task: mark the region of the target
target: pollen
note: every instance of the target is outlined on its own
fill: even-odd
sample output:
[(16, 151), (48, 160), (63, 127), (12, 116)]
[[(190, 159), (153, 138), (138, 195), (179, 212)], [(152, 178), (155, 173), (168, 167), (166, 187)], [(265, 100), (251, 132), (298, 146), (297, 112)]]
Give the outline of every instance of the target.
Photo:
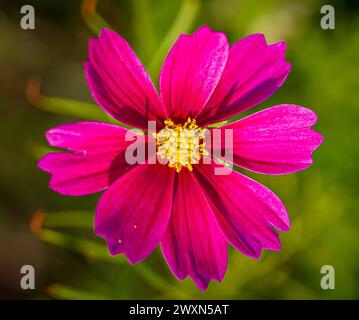
[(198, 164), (202, 157), (208, 155), (208, 151), (205, 148), (205, 144), (204, 140), (206, 131), (207, 130), (198, 126), (195, 119), (188, 118), (186, 122), (182, 124), (176, 124), (171, 120), (164, 120), (165, 127), (154, 135), (157, 139), (156, 143), (157, 147), (157, 154), (160, 158), (168, 161), (168, 166), (175, 169), (178, 174), (181, 170), (183, 166), (192, 171), (193, 169), (193, 164)]

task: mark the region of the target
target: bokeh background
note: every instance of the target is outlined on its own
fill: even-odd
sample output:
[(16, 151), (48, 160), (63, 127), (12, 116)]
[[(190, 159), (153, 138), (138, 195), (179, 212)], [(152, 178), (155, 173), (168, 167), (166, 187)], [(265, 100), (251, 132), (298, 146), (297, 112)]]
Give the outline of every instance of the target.
[[(171, 0), (99, 1), (96, 9), (96, 1), (33, 0), (25, 3), (34, 5), (36, 13), (36, 30), (21, 30), (20, 25), (22, 1), (2, 1), (0, 7), (0, 258), (0, 298), (113, 299), (183, 299), (359, 299), (359, 203), (358, 196), (359, 158), (359, 81), (359, 1), (277, 0), (254, 1), (250, 0)], [(92, 101), (83, 75), (83, 63), (87, 56), (87, 41), (103, 26), (110, 26), (128, 40), (144, 63), (156, 83), (162, 60), (178, 34), (191, 32), (203, 24), (226, 33), (231, 43), (250, 33), (264, 33), (270, 43), (284, 39), (287, 43), (287, 58), (294, 65), (291, 74), (280, 90), (264, 103), (245, 114), (281, 103), (292, 103), (310, 107), (320, 116), (316, 127), (325, 137), (324, 143), (314, 154), (315, 164), (306, 171), (287, 176), (266, 176), (248, 173), (252, 177), (271, 188), (285, 202), (292, 221), (291, 231), (281, 234), (282, 252), (264, 252), (259, 260), (252, 260), (230, 248), (228, 269), (222, 284), (212, 282), (206, 292), (200, 292), (189, 278), (179, 283), (171, 274), (158, 248), (147, 261), (132, 267), (122, 256), (110, 257), (103, 240), (94, 236), (92, 229), (93, 212), (99, 195), (80, 197), (63, 197), (47, 189), (49, 176), (36, 168), (37, 160), (49, 150), (44, 139), (45, 130), (62, 123), (84, 119), (110, 121)], [(25, 291), (20, 288), (20, 267), (26, 264), (34, 265), (36, 272), (36, 289)], [(336, 30), (322, 30), (320, 9), (323, 4), (332, 4), (336, 11)], [(328, 264), (335, 267), (335, 290), (324, 290), (320, 288), (321, 267)]]

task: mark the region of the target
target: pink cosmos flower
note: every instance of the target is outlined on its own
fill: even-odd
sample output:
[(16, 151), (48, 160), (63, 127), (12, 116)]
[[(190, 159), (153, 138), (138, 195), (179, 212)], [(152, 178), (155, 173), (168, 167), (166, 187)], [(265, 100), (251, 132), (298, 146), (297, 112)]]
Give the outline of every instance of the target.
[[(211, 279), (221, 281), (227, 267), (227, 243), (247, 256), (258, 258), (262, 249), (280, 250), (279, 236), (275, 230), (288, 231), (289, 220), (285, 207), (277, 196), (267, 188), (234, 170), (228, 175), (214, 175), (213, 164), (172, 163), (172, 166), (157, 164), (128, 164), (125, 158), (126, 149), (131, 142), (125, 140), (127, 129), (106, 123), (88, 122), (61, 125), (48, 131), (46, 137), (51, 146), (65, 148), (69, 151), (50, 153), (40, 160), (38, 167), (51, 174), (50, 188), (63, 195), (80, 196), (106, 190), (97, 206), (94, 224), (95, 233), (106, 239), (111, 255), (125, 254), (131, 263), (136, 263), (146, 258), (160, 244), (164, 256), (172, 271), (180, 281), (189, 275), (201, 290), (205, 289)], [(159, 129), (168, 128), (181, 129), (185, 123), (196, 130), (229, 118), (257, 105), (273, 94), (285, 80), (292, 66), (285, 60), (285, 42), (268, 45), (262, 34), (250, 35), (230, 47), (224, 34), (212, 31), (205, 25), (192, 35), (181, 35), (171, 49), (163, 65), (159, 82), (160, 96), (157, 92), (143, 66), (127, 42), (113, 31), (103, 29), (97, 39), (91, 39), (89, 43), (89, 58), (85, 63), (86, 78), (95, 101), (112, 117), (130, 126), (146, 130), (149, 119), (156, 122)], [(303, 170), (312, 164), (311, 154), (322, 142), (323, 136), (311, 129), (317, 118), (313, 111), (296, 105), (277, 105), (222, 127), (233, 130), (233, 164), (263, 174), (286, 174)], [(162, 146), (157, 138), (157, 147)]]

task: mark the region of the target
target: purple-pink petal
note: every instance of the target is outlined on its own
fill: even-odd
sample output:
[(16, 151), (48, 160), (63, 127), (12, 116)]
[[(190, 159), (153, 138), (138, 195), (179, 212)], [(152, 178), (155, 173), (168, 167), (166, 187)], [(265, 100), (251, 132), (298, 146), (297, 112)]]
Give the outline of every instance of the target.
[(101, 157), (88, 156), (84, 156), (63, 152), (49, 153), (40, 160), (38, 164), (40, 169), (51, 174), (49, 188), (63, 195), (72, 196), (78, 196), (92, 194), (103, 190), (107, 188), (122, 175), (132, 168), (124, 160), (124, 156), (116, 154), (106, 154)]
[(167, 112), (172, 120), (187, 119), (187, 117), (195, 118), (211, 96), (222, 74), (227, 59), (229, 46), (226, 37), (223, 33), (213, 32), (206, 25), (198, 30), (192, 35), (181, 35), (173, 46), (166, 59), (162, 68), (160, 79), (160, 91), (162, 100)]
[(166, 231), (161, 242), (163, 254), (173, 273), (181, 280), (188, 276), (190, 276), (201, 290), (206, 289), (210, 280), (222, 281), (227, 265), (227, 243), (217, 223), (207, 200), (202, 192), (201, 187), (193, 173), (187, 170), (183, 170), (176, 177), (172, 210), (170, 220)]
[(264, 35), (260, 34), (254, 34), (242, 39), (230, 48), (227, 62), (221, 78), (213, 94), (198, 118), (198, 122), (204, 125), (221, 121), (229, 118), (252, 107), (257, 105), (269, 97), (280, 87), (287, 77), (291, 67), (289, 63), (285, 61), (285, 42), (278, 42), (271, 45), (267, 45)]
[(283, 204), (277, 196), (267, 188), (251, 179), (235, 171), (227, 175), (213, 175), (214, 168), (209, 165), (197, 166), (196, 175), (200, 182), (222, 231), (229, 243), (242, 253), (249, 256), (259, 258), (262, 249), (280, 250), (280, 243), (278, 235), (274, 227), (280, 231), (287, 231), (289, 228), (289, 218)]
[(222, 129), (233, 129), (233, 162), (237, 165), (256, 172), (268, 174), (284, 174), (296, 172), (305, 169), (313, 163), (312, 156), (313, 151), (319, 147), (323, 140), (322, 135), (310, 128), (315, 124), (317, 117), (315, 113), (309, 109), (294, 105), (279, 105), (261, 111), (235, 122), (222, 127)]
[(96, 102), (108, 113), (113, 117), (123, 123), (142, 129), (147, 129), (147, 120), (164, 120), (167, 116), (155, 88), (142, 64), (127, 42), (120, 36), (114, 32), (106, 29), (102, 29), (98, 39), (91, 39), (89, 43), (89, 60), (85, 62), (85, 74), (92, 94)]
[(159, 165), (149, 165), (145, 164), (138, 166), (116, 181), (102, 196), (96, 209), (95, 222), (95, 233), (100, 236), (106, 239), (109, 250), (112, 255), (124, 253), (131, 263), (136, 263), (144, 259), (153, 251), (160, 241), (167, 226), (171, 210), (174, 179), (175, 171), (167, 166)]
[(125, 160), (125, 151), (129, 143), (125, 141), (126, 129), (113, 125), (103, 123), (89, 122), (80, 122), (71, 124), (62, 125), (49, 130), (46, 134), (47, 140), (51, 146), (67, 149), (72, 152), (57, 152), (49, 153), (41, 159), (38, 165), (41, 169), (51, 174), (50, 187), (52, 190), (65, 195), (85, 195), (97, 192), (108, 188), (114, 181), (133, 167), (127, 164)]
[(69, 150), (82, 155), (115, 152), (123, 150), (128, 146), (128, 142), (125, 141), (125, 137), (128, 130), (122, 127), (106, 123), (94, 122), (78, 122), (76, 123), (64, 124), (51, 129), (46, 132), (46, 137), (50, 146), (60, 148), (65, 148)]

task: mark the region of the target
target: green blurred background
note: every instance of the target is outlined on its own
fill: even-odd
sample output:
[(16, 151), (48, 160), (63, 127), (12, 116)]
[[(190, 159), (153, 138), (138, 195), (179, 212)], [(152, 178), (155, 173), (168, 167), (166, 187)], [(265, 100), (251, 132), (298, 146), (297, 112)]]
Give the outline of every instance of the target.
[[(358, 182), (359, 94), (358, 80), (359, 32), (359, 1), (271, 0), (262, 1), (198, 0), (173, 1), (155, 0), (117, 1), (101, 0), (95, 13), (95, 1), (34, 0), (25, 2), (34, 6), (36, 13), (36, 30), (21, 30), (20, 23), (22, 1), (10, 1), (0, 4), (0, 298), (117, 299), (174, 299), (359, 299), (359, 219)], [(106, 116), (93, 103), (83, 75), (83, 63), (87, 56), (87, 41), (107, 24), (128, 40), (148, 69), (156, 84), (162, 60), (178, 34), (191, 32), (203, 24), (226, 33), (232, 43), (251, 33), (264, 33), (270, 42), (285, 40), (287, 44), (287, 58), (294, 66), (287, 81), (270, 99), (245, 114), (281, 103), (292, 103), (310, 107), (320, 116), (316, 127), (325, 137), (324, 143), (314, 154), (315, 164), (306, 171), (286, 176), (266, 176), (248, 173), (277, 193), (286, 205), (292, 221), (291, 231), (281, 234), (282, 252), (264, 252), (258, 261), (246, 257), (232, 249), (229, 250), (229, 264), (223, 283), (212, 282), (207, 291), (201, 293), (189, 279), (179, 282), (171, 274), (158, 248), (146, 262), (131, 267), (122, 256), (110, 257), (102, 240), (94, 236), (92, 230), (93, 213), (99, 195), (83, 197), (63, 197), (47, 189), (49, 176), (36, 168), (37, 160), (48, 150), (43, 131), (59, 124), (84, 119), (107, 121)], [(25, 291), (20, 288), (20, 267), (26, 264), (34, 265), (36, 272), (36, 289)], [(325, 4), (332, 4), (336, 11), (336, 30), (322, 30), (320, 26), (320, 7)], [(335, 267), (335, 290), (322, 290), (320, 268), (328, 264)], [(40, 81), (42, 97), (37, 91)]]

